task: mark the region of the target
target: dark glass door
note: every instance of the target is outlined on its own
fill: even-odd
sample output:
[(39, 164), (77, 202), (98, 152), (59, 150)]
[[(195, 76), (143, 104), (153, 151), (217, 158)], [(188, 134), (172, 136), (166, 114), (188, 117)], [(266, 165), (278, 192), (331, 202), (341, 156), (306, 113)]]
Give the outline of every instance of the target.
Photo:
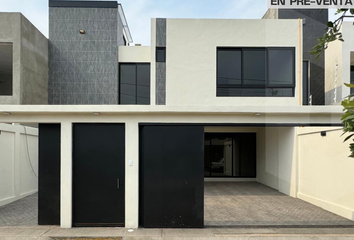
[(125, 170), (125, 129), (124, 124), (74, 124), (73, 131), (73, 193), (74, 197), (73, 220), (74, 226), (124, 226), (125, 214), (124, 196), (125, 186), (124, 182)]

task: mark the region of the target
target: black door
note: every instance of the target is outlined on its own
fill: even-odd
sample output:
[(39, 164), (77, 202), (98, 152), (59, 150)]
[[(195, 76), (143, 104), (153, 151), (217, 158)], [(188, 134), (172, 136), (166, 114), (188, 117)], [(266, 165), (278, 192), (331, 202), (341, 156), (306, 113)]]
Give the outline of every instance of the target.
[(73, 219), (74, 226), (124, 226), (125, 213), (124, 198), (125, 184), (124, 186), (125, 166), (125, 128), (123, 124), (74, 124), (73, 131), (73, 194), (74, 198)]
[(38, 195), (38, 225), (60, 225), (60, 141), (61, 137), (60, 136), (61, 128), (60, 124), (39, 124), (39, 177), (38, 182), (39, 186)]
[(163, 227), (194, 228), (203, 227), (204, 223), (204, 151), (204, 127), (200, 126), (143, 126), (140, 130), (140, 195), (140, 218), (142, 227), (152, 227), (150, 228)]

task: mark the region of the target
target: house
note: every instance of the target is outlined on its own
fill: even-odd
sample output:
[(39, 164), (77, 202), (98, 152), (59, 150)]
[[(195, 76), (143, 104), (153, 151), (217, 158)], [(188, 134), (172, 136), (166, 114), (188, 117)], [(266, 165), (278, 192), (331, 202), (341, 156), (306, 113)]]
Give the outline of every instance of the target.
[[(333, 226), (352, 225), (354, 208), (351, 184), (353, 177), (354, 162), (346, 157), (348, 149), (339, 136), (342, 110), (337, 106), (307, 106), (303, 85), (304, 47), (304, 24), (302, 19), (175, 19), (157, 18), (151, 20), (151, 46), (127, 46), (132, 39), (121, 6), (116, 2), (94, 1), (57, 1), (49, 0), (49, 105), (22, 106), (0, 105), (0, 122), (39, 123), (39, 225), (59, 225), (64, 228), (88, 226), (119, 226), (129, 228), (145, 227), (196, 228), (207, 226), (267, 226), (274, 224)], [(245, 186), (246, 195), (242, 202), (248, 211), (242, 215), (237, 214), (242, 210), (235, 207), (236, 186)], [(263, 194), (270, 191), (270, 196), (281, 196), (281, 200), (267, 202)], [(337, 162), (334, 156), (340, 156), (341, 164)], [(287, 219), (276, 220), (279, 214)], [(329, 221), (323, 222), (323, 215)]]
[(340, 104), (342, 100), (348, 96), (353, 93), (353, 90), (343, 84), (348, 83), (354, 83), (354, 44), (349, 40), (353, 38), (354, 32), (353, 22), (344, 21), (341, 28), (342, 33), (344, 42), (333, 42), (329, 44), (326, 50), (326, 76), (325, 83), (326, 105), (336, 105)]
[(48, 98), (48, 39), (20, 13), (0, 13), (0, 55), (2, 56), (0, 64), (0, 104), (48, 104)]

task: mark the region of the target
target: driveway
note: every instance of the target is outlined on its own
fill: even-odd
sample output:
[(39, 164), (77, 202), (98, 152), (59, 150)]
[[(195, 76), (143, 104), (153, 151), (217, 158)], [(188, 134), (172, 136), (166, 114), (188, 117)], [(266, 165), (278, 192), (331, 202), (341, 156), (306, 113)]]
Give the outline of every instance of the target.
[(38, 194), (36, 193), (1, 207), (0, 208), (0, 226), (37, 226), (38, 206)]
[(282, 227), (287, 226), (311, 226), (315, 227), (336, 226), (354, 226), (354, 222), (346, 219), (306, 202), (283, 194), (278, 191), (256, 182), (229, 183), (211, 182), (205, 182), (205, 226), (278, 226)]

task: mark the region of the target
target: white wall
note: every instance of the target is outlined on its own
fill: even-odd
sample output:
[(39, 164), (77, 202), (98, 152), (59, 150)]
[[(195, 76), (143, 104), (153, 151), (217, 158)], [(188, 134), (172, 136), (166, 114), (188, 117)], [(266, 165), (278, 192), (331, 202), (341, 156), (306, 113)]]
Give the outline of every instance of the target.
[(150, 63), (151, 61), (151, 49), (150, 47), (142, 46), (119, 46), (118, 57), (118, 62), (134, 63), (138, 62), (143, 63)]
[[(341, 136), (342, 132), (341, 128), (307, 128), (299, 128), (299, 182), (298, 197), (313, 204), (352, 220), (354, 220), (354, 159), (348, 157), (350, 153), (349, 148), (350, 142), (343, 143), (345, 136)], [(327, 130), (327, 137), (320, 136), (320, 131)]]
[[(24, 127), (20, 125), (0, 124), (0, 128), (1, 132), (0, 137), (0, 206), (4, 205), (34, 193), (38, 191), (38, 180), (32, 171), (30, 165), (28, 155), (29, 154), (32, 165), (37, 176), (38, 176), (38, 130), (34, 128), (26, 127), (26, 132)], [(28, 145), (28, 152), (27, 149), (27, 143)]]
[[(167, 19), (166, 50), (166, 105), (172, 105), (188, 106), (192, 105), (205, 106), (257, 106), (261, 105), (266, 106), (294, 106), (299, 105), (299, 91), (297, 87), (295, 90), (295, 97), (216, 97), (216, 51), (217, 47), (227, 46), (234, 47), (295, 47), (296, 79), (296, 85), (300, 87), (301, 76), (298, 63), (302, 60), (302, 55), (298, 54), (300, 50), (302, 27), (301, 21), (297, 20), (275, 20), (271, 19), (255, 20), (223, 19)], [(151, 83), (155, 82), (155, 72), (151, 71)], [(152, 49), (155, 49), (155, 41), (152, 37)], [(152, 36), (155, 35), (154, 28), (152, 28)], [(156, 21), (152, 21), (153, 27)], [(154, 51), (152, 51), (152, 57), (154, 57)], [(155, 64), (152, 64), (152, 70)], [(154, 94), (153, 88), (151, 93)]]
[(270, 127), (266, 128), (260, 128), (257, 141), (258, 148), (257, 167), (257, 181), (263, 184), (278, 190), (284, 194), (296, 197), (297, 187), (297, 152), (296, 131), (296, 127)]

